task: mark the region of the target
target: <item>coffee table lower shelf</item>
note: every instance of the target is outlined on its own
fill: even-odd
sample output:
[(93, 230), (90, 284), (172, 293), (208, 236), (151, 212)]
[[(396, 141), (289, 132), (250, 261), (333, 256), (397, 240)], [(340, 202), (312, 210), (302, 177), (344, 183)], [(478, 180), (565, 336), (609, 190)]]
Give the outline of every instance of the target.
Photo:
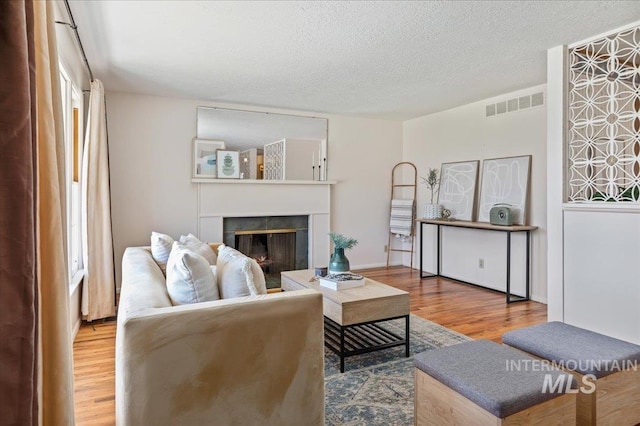
[[(346, 357), (367, 353), (398, 346), (405, 346), (405, 356), (409, 358), (409, 350), (410, 346), (409, 335), (409, 315), (395, 317), (345, 326), (340, 325), (328, 318), (324, 316), (325, 341), (325, 345), (340, 357), (340, 372), (344, 373), (344, 365)], [(378, 323), (405, 318), (405, 337), (401, 336), (388, 330)]]

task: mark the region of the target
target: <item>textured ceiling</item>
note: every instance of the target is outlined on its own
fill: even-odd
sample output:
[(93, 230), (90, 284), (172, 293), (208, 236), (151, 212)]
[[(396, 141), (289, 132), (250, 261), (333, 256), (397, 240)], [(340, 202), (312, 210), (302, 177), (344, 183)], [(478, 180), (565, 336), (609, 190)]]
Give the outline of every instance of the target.
[(546, 82), (546, 50), (557, 45), (572, 43), (640, 20), (640, 2), (564, 1), (499, 2), (495, 1), (362, 2), (352, 1), (277, 2), (165, 1), (71, 1), (71, 8), (93, 72), (105, 83), (107, 90), (182, 97), (260, 106), (393, 119), (408, 119)]

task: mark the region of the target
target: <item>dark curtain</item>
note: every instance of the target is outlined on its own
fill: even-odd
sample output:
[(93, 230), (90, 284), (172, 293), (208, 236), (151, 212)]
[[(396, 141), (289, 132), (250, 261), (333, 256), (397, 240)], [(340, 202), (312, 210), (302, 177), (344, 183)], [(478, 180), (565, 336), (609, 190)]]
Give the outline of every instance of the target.
[(38, 424), (37, 411), (37, 344), (37, 292), (35, 246), (35, 166), (36, 162), (35, 69), (33, 5), (31, 1), (0, 1), (0, 99), (0, 337), (0, 425), (34, 425)]

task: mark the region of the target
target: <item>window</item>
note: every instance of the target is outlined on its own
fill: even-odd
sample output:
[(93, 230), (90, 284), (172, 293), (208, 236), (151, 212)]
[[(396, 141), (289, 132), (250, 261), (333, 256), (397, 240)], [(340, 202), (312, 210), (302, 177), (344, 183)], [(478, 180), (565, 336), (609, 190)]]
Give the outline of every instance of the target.
[(597, 202), (640, 202), (640, 27), (634, 27), (574, 47), (569, 50), (569, 76), (568, 171), (568, 201)]
[(81, 173), (82, 149), (82, 121), (83, 113), (81, 92), (76, 88), (62, 64), (60, 64), (60, 73), (65, 152), (65, 172), (66, 194), (68, 268), (70, 284), (78, 282), (82, 275), (83, 264), (82, 259), (81, 211), (81, 183), (80, 179)]

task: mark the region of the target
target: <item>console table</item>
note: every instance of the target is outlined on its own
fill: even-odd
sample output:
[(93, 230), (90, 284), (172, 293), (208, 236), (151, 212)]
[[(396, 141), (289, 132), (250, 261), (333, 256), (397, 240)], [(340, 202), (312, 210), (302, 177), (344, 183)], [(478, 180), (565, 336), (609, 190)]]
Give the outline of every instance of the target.
[[(537, 226), (519, 225), (508, 226), (494, 225), (483, 222), (455, 221), (445, 220), (417, 219), (420, 224), (420, 242), (419, 246), (420, 268), (420, 278), (441, 277), (460, 281), (460, 280), (442, 275), (440, 269), (441, 247), (441, 226), (457, 227), (491, 231), (498, 231), (506, 233), (506, 303), (529, 300), (530, 298), (530, 275), (531, 253), (530, 247), (531, 241), (530, 236), (531, 232), (537, 229)], [(512, 295), (510, 289), (511, 253), (511, 234), (514, 232), (526, 232), (526, 297)], [(423, 228), (425, 224), (437, 226), (437, 246), (436, 275), (423, 275)]]

